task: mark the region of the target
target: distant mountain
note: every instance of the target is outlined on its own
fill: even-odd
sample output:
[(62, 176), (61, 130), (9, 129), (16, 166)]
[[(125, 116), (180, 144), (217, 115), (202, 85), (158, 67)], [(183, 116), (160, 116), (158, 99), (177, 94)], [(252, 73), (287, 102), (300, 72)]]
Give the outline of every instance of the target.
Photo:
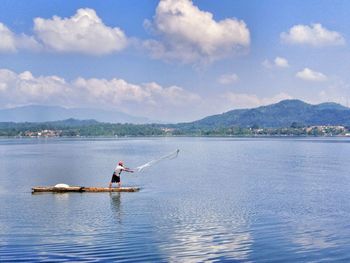
[(56, 121), (42, 122), (0, 122), (0, 129), (19, 129), (23, 128), (28, 129), (48, 129), (69, 128), (78, 128), (91, 126), (96, 125), (98, 125), (103, 124), (95, 120), (80, 120), (74, 119), (69, 119)]
[(81, 120), (92, 119), (100, 122), (119, 123), (133, 123), (137, 124), (148, 123), (153, 122), (146, 118), (132, 116), (121, 112), (87, 108), (67, 108), (56, 106), (49, 106), (33, 105), (31, 106), (26, 106), (7, 109), (0, 109), (0, 122), (42, 122), (64, 120), (72, 118)]
[(292, 125), (299, 125), (303, 126), (314, 125), (345, 125), (350, 126), (350, 109), (339, 104), (333, 103), (324, 103), (316, 105), (312, 105), (299, 100), (284, 100), (276, 104), (250, 109), (242, 109), (229, 111), (221, 114), (210, 116), (200, 120), (189, 123), (178, 124), (185, 127), (198, 128), (208, 128), (236, 126), (243, 127), (254, 127), (268, 128), (289, 127)]

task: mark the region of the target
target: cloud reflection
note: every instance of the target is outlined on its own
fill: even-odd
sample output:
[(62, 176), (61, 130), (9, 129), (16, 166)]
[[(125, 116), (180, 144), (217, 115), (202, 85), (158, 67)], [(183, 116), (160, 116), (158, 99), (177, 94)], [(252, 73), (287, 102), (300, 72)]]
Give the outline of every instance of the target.
[[(170, 262), (210, 262), (224, 260), (247, 260), (252, 249), (253, 239), (247, 227), (249, 223), (243, 218), (231, 218), (228, 222), (218, 211), (207, 209), (204, 211), (200, 211), (193, 214), (188, 210), (184, 215), (182, 210), (181, 215), (186, 217), (180, 218), (171, 218), (175, 221), (166, 224), (158, 229), (160, 235), (163, 239), (158, 248)], [(179, 215), (178, 212), (172, 215)]]

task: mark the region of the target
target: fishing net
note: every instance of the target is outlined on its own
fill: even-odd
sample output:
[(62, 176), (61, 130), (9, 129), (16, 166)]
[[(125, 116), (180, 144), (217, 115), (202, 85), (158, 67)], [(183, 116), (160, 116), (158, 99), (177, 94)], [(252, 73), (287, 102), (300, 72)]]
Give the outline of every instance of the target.
[(160, 162), (160, 161), (168, 159), (169, 160), (174, 159), (178, 156), (179, 150), (178, 148), (177, 150), (171, 153), (154, 160), (148, 162), (133, 169), (137, 172), (140, 172), (144, 170), (144, 169), (154, 165), (155, 164)]

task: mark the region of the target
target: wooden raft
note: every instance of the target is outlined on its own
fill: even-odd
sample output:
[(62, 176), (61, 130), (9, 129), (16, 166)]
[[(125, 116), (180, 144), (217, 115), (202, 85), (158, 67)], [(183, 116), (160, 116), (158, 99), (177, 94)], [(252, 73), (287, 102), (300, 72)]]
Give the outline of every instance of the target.
[(80, 186), (60, 187), (55, 187), (51, 186), (45, 187), (42, 186), (32, 187), (32, 193), (43, 192), (63, 193), (68, 192), (136, 192), (140, 190), (140, 188), (136, 187), (124, 187), (118, 188), (98, 187), (84, 187)]

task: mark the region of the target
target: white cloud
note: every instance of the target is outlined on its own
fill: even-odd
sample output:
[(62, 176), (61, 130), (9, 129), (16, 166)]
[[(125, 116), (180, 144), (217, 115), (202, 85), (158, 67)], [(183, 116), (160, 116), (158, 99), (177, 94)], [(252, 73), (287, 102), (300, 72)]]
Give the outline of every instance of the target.
[(222, 75), (218, 78), (218, 82), (223, 85), (229, 85), (234, 83), (238, 81), (239, 79), (238, 75), (234, 73), (232, 74), (226, 74)]
[(291, 28), (288, 33), (282, 32), (280, 35), (282, 41), (289, 44), (303, 44), (320, 47), (321, 46), (344, 45), (345, 41), (344, 37), (338, 32), (329, 30), (323, 27), (321, 24), (317, 23), (310, 26), (306, 25), (296, 25)]
[(18, 51), (19, 49), (23, 49), (38, 50), (40, 47), (39, 43), (32, 37), (22, 34), (18, 35), (12, 32), (7, 26), (0, 22), (0, 53), (6, 53), (10, 52), (10, 53)]
[(14, 35), (4, 24), (0, 23), (0, 52), (15, 52), (16, 50), (15, 38)]
[(274, 62), (277, 67), (281, 67), (284, 68), (289, 66), (288, 61), (287, 59), (280, 57), (276, 57), (274, 61)]
[(201, 99), (199, 95), (195, 94), (196, 93), (189, 92), (182, 88), (174, 85), (166, 88), (161, 87), (160, 85), (154, 82), (149, 83), (143, 84), (143, 87), (151, 94), (150, 98), (153, 98), (149, 101), (153, 104), (159, 102), (157, 101), (162, 101), (163, 105), (163, 106), (172, 105), (180, 107), (188, 104), (200, 102)]
[(261, 98), (254, 94), (248, 94), (231, 92), (227, 92), (222, 96), (226, 101), (227, 106), (229, 109), (246, 108), (251, 108), (269, 104), (276, 103), (282, 100), (288, 99), (292, 99), (292, 97), (288, 94), (284, 93), (280, 93), (274, 96), (270, 97)]
[(101, 55), (119, 51), (126, 47), (127, 43), (127, 38), (122, 30), (118, 27), (112, 28), (105, 25), (93, 9), (86, 8), (84, 9), (78, 9), (75, 15), (69, 18), (61, 18), (55, 15), (52, 19), (36, 18), (34, 20), (34, 30), (38, 39), (50, 50), (61, 52), (74, 52), (83, 53), (91, 55)]
[(43, 76), (35, 77), (31, 72), (27, 71), (18, 74), (12, 71), (5, 69), (0, 69), (0, 104), (4, 106), (9, 105), (43, 104), (67, 106), (70, 107), (80, 107), (113, 108), (119, 111), (160, 120), (192, 120), (201, 108), (202, 102), (202, 98), (198, 95), (176, 86), (163, 87), (155, 82), (140, 84), (129, 83), (122, 79), (113, 78), (108, 80), (95, 78), (86, 79), (81, 77), (71, 81), (67, 81), (59, 76)]
[(233, 53), (240, 49), (248, 47), (250, 43), (250, 33), (244, 21), (233, 18), (229, 18), (219, 21), (215, 21), (212, 14), (201, 10), (189, 0), (161, 0), (157, 7), (153, 22), (146, 20), (144, 24), (148, 29), (160, 38), (160, 40), (148, 40), (144, 42), (144, 47), (150, 51), (153, 57), (169, 60), (179, 60), (185, 63), (190, 63), (198, 61), (211, 61)]
[(80, 88), (80, 90), (88, 96), (87, 99), (94, 103), (101, 103), (103, 104), (107, 103), (116, 106), (121, 104), (125, 102), (144, 102), (148, 99), (149, 95), (141, 86), (129, 83), (122, 79), (118, 79), (114, 78), (110, 80), (93, 78), (89, 79), (79, 78), (73, 82), (73, 86)]
[(301, 71), (296, 73), (296, 77), (304, 80), (311, 81), (319, 81), (317, 82), (325, 81), (328, 79), (327, 76), (320, 72), (314, 71), (308, 68), (305, 68)]
[(196, 114), (195, 105), (201, 102), (201, 97), (178, 86), (163, 87), (155, 82), (140, 84), (131, 84), (122, 79), (113, 79), (109, 80), (103, 79), (90, 79), (78, 78), (73, 84), (73, 88), (79, 88), (79, 94), (81, 94), (87, 104), (96, 107), (103, 105), (108, 105), (113, 108), (135, 115), (148, 117), (153, 119), (162, 120), (191, 120)]
[[(9, 89), (10, 89), (13, 84), (11, 83), (14, 83), (16, 79), (16, 74), (13, 72), (9, 70), (5, 69), (0, 69), (0, 92), (5, 92)], [(0, 97), (0, 102), (1, 100), (1, 95)]]
[(53, 101), (65, 102), (63, 101), (68, 98), (70, 91), (64, 79), (54, 76), (43, 76), (35, 77), (28, 71), (18, 74), (12, 71), (5, 69), (0, 69), (0, 102), (2, 105), (11, 104), (11, 105), (15, 104), (19, 105), (29, 103), (47, 103)]
[(105, 25), (93, 9), (86, 8), (77, 10), (76, 14), (69, 18), (61, 18), (55, 15), (52, 19), (34, 18), (34, 31), (35, 35), (29, 36), (23, 34), (15, 34), (5, 25), (0, 22), (0, 52), (15, 52), (21, 50), (28, 50), (37, 51), (47, 49), (45, 50), (60, 52), (71, 52), (82, 53), (90, 55), (103, 55), (122, 50), (127, 46), (128, 40), (123, 31), (117, 27), (113, 28)]
[(42, 50), (42, 45), (38, 42), (34, 36), (28, 36), (22, 33), (23, 34), (18, 35), (17, 34), (15, 38), (16, 40), (16, 44), (17, 50), (23, 50), (38, 51)]
[(266, 68), (271, 68), (275, 67), (284, 68), (289, 67), (289, 65), (288, 60), (282, 57), (276, 57), (273, 62), (272, 62), (267, 59), (266, 59), (262, 62), (262, 66)]

